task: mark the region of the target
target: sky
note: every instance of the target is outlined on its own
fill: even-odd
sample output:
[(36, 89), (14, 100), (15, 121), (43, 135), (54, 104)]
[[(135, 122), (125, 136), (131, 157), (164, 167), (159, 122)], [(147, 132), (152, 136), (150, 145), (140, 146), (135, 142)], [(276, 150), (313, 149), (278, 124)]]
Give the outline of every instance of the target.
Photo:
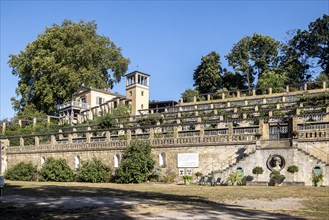
[[(287, 31), (299, 29), (307, 29), (309, 23), (325, 14), (329, 14), (329, 1), (304, 0), (300, 1), (295, 0), (249, 1), (245, 0), (235, 1), (207, 1), (203, 0), (185, 1), (56, 1), (11, 1), (1, 0), (0, 28), (1, 32), (0, 101), (0, 119), (11, 118), (15, 115), (11, 105), (10, 98), (16, 96), (15, 90), (18, 85), (18, 78), (12, 75), (12, 71), (8, 64), (9, 54), (17, 54), (27, 46), (27, 44), (37, 39), (38, 34), (42, 34), (46, 27), (50, 27), (54, 24), (60, 25), (65, 18), (77, 22), (81, 20), (87, 21), (96, 20), (98, 34), (108, 36), (122, 51), (122, 55), (130, 59), (130, 65), (127, 73), (137, 70), (151, 75), (150, 82), (150, 100), (179, 100), (181, 93), (186, 89), (193, 87), (193, 72), (200, 63), (202, 57), (214, 51), (220, 54), (222, 66), (230, 69), (225, 58), (235, 43), (244, 37), (255, 33), (270, 36), (279, 41), (285, 42), (288, 38)], [(125, 95), (125, 79), (115, 86), (112, 91)]]

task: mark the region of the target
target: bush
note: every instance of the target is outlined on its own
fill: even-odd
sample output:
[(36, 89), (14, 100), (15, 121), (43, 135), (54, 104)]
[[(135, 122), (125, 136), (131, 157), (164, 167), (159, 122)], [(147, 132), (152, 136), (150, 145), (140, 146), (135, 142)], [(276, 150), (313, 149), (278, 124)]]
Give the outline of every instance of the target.
[(263, 173), (263, 168), (258, 166), (256, 167), (252, 170), (252, 172), (253, 174), (258, 175)]
[(110, 167), (105, 164), (100, 160), (96, 158), (94, 158), (90, 161), (81, 161), (81, 163), (78, 169), (77, 170), (77, 176), (76, 176), (79, 181), (86, 182), (94, 182), (92, 183), (101, 182), (108, 182), (110, 178), (111, 172), (111, 171)]
[(143, 143), (143, 142), (136, 141), (131, 143), (131, 144), (125, 151), (122, 157), (121, 163), (115, 172), (115, 182), (120, 183), (141, 183), (146, 181), (151, 171), (153, 170), (155, 162), (152, 157), (151, 152), (151, 148), (150, 144)]
[(239, 185), (243, 185), (244, 181), (244, 177), (242, 173), (239, 171), (234, 171), (236, 172), (232, 172), (229, 176), (227, 180), (228, 184)]
[(41, 169), (39, 173), (40, 175), (40, 180), (42, 181), (46, 181), (65, 182), (72, 181), (74, 180), (74, 176), (73, 172), (69, 166), (68, 167), (67, 163), (65, 159), (55, 159), (51, 157), (50, 157), (48, 158), (47, 158)]
[(31, 181), (36, 173), (37, 173), (37, 167), (32, 164), (31, 162), (27, 163), (23, 162), (20, 162), (11, 168), (7, 170), (5, 174), (5, 178), (10, 180), (29, 181)]
[(287, 168), (287, 170), (289, 173), (294, 173), (299, 171), (299, 170), (298, 166), (294, 165), (290, 166)]

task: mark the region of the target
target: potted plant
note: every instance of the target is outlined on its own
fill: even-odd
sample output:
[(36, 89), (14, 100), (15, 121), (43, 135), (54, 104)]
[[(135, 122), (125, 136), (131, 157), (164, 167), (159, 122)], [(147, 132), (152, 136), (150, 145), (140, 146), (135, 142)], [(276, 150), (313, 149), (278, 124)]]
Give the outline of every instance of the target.
[(324, 176), (322, 172), (314, 172), (313, 170), (312, 175), (312, 181), (314, 184), (314, 186), (321, 186), (323, 179)]
[(197, 178), (197, 182), (199, 182), (202, 175), (203, 175), (201, 171), (200, 173), (199, 171), (195, 173), (195, 175)]
[[(295, 176), (294, 173), (297, 173), (299, 170), (298, 166), (294, 165), (290, 166), (287, 168), (287, 170), (288, 172), (293, 174), (293, 177)], [(293, 179), (294, 182), (294, 178)]]
[(192, 176), (186, 175), (183, 176), (184, 184), (185, 185), (189, 185), (192, 180)]
[(281, 172), (274, 170), (270, 173), (270, 181), (274, 186), (278, 186), (278, 184), (282, 182), (284, 178), (284, 176), (279, 173)]
[(255, 176), (256, 174), (256, 178), (258, 182), (258, 175), (262, 174), (264, 170), (263, 169), (262, 167), (258, 166), (254, 168), (253, 168), (252, 172)]
[(295, 130), (294, 129), (291, 133), (293, 137), (293, 138), (297, 138), (299, 134), (299, 131)]
[(243, 181), (243, 177), (244, 178), (241, 172), (237, 171), (236, 171), (232, 173), (231, 173), (228, 178), (227, 182), (230, 184), (234, 185), (234, 186), (238, 185), (242, 185)]

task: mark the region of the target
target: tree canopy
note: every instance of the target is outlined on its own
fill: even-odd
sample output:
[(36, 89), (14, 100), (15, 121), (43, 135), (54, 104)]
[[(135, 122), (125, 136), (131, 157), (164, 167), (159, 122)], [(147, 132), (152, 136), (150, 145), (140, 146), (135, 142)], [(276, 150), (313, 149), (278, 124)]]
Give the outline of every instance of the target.
[(213, 51), (207, 55), (202, 57), (201, 59), (201, 63), (195, 70), (193, 75), (194, 85), (196, 88), (201, 94), (204, 93), (216, 92), (220, 87), (222, 81), (221, 76), (222, 71), (220, 59), (220, 55)]
[(44, 33), (40, 34), (36, 40), (28, 44), (25, 49), (17, 55), (10, 55), (9, 65), (13, 69), (12, 73), (19, 78), (18, 86), (16, 90), (18, 99), (14, 98), (12, 100), (15, 111), (21, 111), (28, 105), (32, 104), (39, 111), (50, 114), (56, 110), (56, 106), (70, 100), (73, 93), (83, 84), (90, 87), (97, 88), (113, 87), (127, 71), (129, 60), (121, 55), (121, 49), (114, 44), (108, 37), (97, 34), (97, 26), (94, 21), (88, 22), (81, 21), (77, 23), (65, 19), (61, 25), (54, 24), (52, 27), (45, 29)]

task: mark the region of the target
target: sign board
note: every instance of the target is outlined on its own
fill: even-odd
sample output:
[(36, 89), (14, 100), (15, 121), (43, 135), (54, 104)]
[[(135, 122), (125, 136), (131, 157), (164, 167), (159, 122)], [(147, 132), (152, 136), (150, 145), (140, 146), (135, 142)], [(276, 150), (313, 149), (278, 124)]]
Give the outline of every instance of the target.
[(180, 153), (182, 154), (178, 154), (178, 160), (177, 158), (178, 163), (178, 167), (181, 168), (188, 168), (199, 167), (199, 154), (197, 153)]
[(4, 176), (0, 176), (0, 188), (3, 188), (4, 186)]

